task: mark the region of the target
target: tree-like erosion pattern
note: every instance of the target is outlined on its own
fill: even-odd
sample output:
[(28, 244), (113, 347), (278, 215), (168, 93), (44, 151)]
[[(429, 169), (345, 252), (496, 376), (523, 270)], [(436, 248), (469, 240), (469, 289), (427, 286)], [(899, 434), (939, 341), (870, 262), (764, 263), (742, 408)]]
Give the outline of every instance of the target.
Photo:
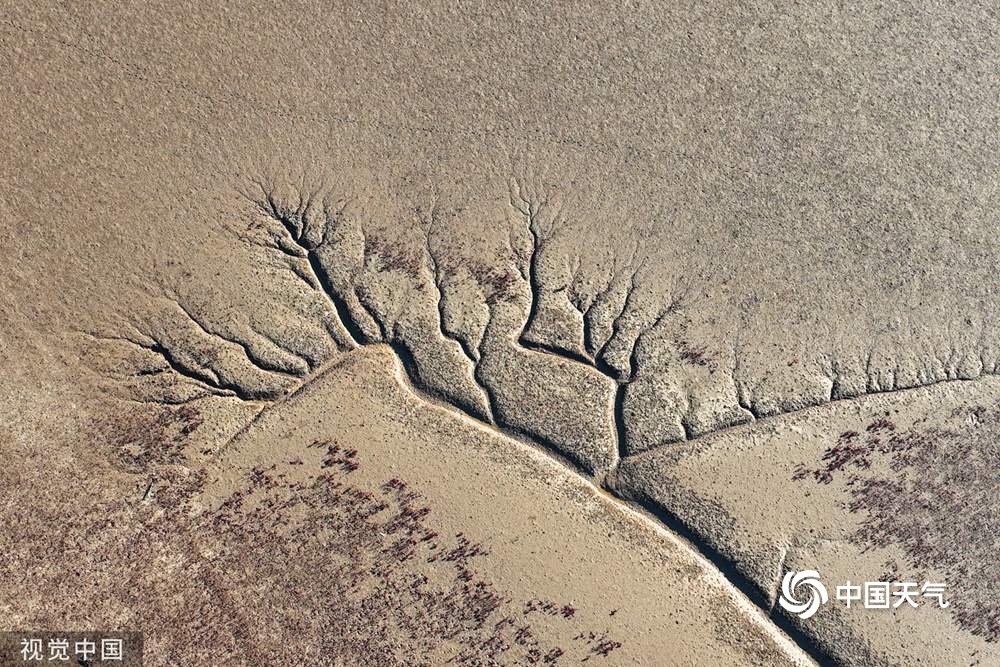
[[(230, 331), (211, 325), (173, 293), (163, 295), (180, 317), (173, 325), (127, 323), (128, 333), (113, 336), (156, 355), (162, 363), (144, 370), (157, 402), (180, 403), (209, 395), (233, 396), (246, 401), (275, 402), (319, 375), (334, 352), (374, 344), (390, 345), (400, 359), (416, 392), (541, 447), (601, 482), (622, 457), (830, 401), (996, 373), (998, 361), (989, 345), (950, 345), (945, 355), (931, 354), (921, 363), (894, 362), (872, 348), (855, 359), (839, 359), (817, 349), (813, 374), (801, 387), (769, 394), (760, 388), (784, 367), (758, 376), (743, 366), (744, 331), (735, 331), (728, 340), (699, 341), (691, 331), (701, 305), (690, 277), (680, 277), (665, 290), (651, 269), (650, 255), (635, 242), (612, 245), (601, 262), (586, 263), (553, 250), (551, 243), (571, 222), (559, 190), (524, 177), (510, 177), (504, 251), (492, 259), (459, 251), (447, 225), (460, 211), (435, 200), (408, 210), (409, 218), (398, 222), (407, 233), (390, 237), (373, 230), (362, 203), (346, 194), (289, 182), (253, 181), (243, 191), (260, 218), (241, 232), (240, 239), (270, 253), (269, 259), (326, 300), (329, 312), (321, 318), (329, 340), (321, 345), (292, 333)], [(179, 389), (173, 381), (178, 374), (188, 381)]]
[[(142, 368), (131, 377), (133, 394), (155, 403), (184, 404), (206, 396), (227, 396), (258, 405), (257, 419), (333, 368), (340, 352), (371, 345), (388, 345), (398, 356), (412, 390), (432, 403), (453, 407), (468, 418), (539, 447), (620, 498), (633, 497), (615, 474), (622, 459), (674, 443), (831, 401), (996, 373), (999, 361), (988, 345), (951, 345), (946, 354), (930, 353), (924, 361), (893, 360), (872, 348), (853, 359), (816, 351), (811, 380), (802, 386), (778, 386), (768, 372), (744, 365), (745, 328), (707, 341), (699, 338), (700, 292), (684, 277), (664, 285), (641, 241), (611, 244), (598, 263), (560, 253), (554, 243), (571, 228), (572, 214), (560, 189), (518, 173), (508, 179), (502, 224), (492, 230), (503, 246), (493, 257), (464, 251), (448, 228), (461, 211), (438, 198), (406, 210), (407, 218), (382, 233), (361, 199), (302, 181), (251, 179), (241, 193), (253, 210), (254, 219), (238, 235), (325, 305), (316, 317), (325, 339), (250, 327), (228, 328), (216, 324), (166, 289), (162, 299), (173, 312), (173, 323), (129, 321), (119, 333), (91, 335), (126, 343), (142, 353)], [(915, 561), (936, 564), (934, 546), (911, 544), (874, 513), (863, 533), (871, 542), (897, 541), (912, 548)], [(860, 485), (853, 512), (888, 503), (875, 480)], [(995, 637), (995, 619), (975, 625), (976, 633)], [(945, 495), (955, 486), (949, 481), (936, 490)], [(935, 450), (923, 447), (921, 456), (933, 458)]]

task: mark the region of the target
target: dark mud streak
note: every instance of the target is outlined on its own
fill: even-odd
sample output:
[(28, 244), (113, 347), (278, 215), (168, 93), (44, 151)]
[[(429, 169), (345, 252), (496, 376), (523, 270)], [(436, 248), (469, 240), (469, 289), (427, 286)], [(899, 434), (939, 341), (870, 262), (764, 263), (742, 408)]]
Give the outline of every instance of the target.
[(257, 355), (248, 344), (238, 339), (225, 336), (209, 327), (188, 308), (177, 299), (171, 298), (171, 300), (185, 315), (191, 321), (206, 335), (220, 339), (241, 348), (248, 361), (253, 365), (266, 371), (293, 377), (301, 377), (302, 374), (282, 368), (268, 362)]
[[(349, 315), (348, 307), (338, 295), (328, 273), (319, 260), (317, 252), (327, 240), (331, 220), (327, 218), (323, 231), (322, 240), (319, 246), (308, 242), (305, 238), (307, 222), (305, 216), (314, 199), (312, 195), (304, 199), (300, 196), (298, 206), (294, 212), (286, 212), (285, 208), (276, 200), (272, 191), (261, 180), (254, 183), (264, 195), (264, 200), (242, 193), (264, 213), (279, 223), (293, 245), (307, 261), (314, 280), (331, 303), (348, 335), (352, 339), (348, 342), (354, 347), (369, 341), (360, 328), (355, 326)], [(282, 241), (276, 241), (280, 247)], [(304, 278), (307, 283), (312, 281)], [(343, 207), (338, 214), (343, 212)]]
[[(93, 339), (121, 342), (125, 342), (158, 355), (174, 373), (194, 383), (207, 392), (208, 396), (234, 397), (246, 402), (269, 401), (276, 399), (280, 394), (274, 390), (250, 391), (238, 383), (222, 380), (217, 374), (208, 372), (208, 369), (194, 368), (180, 361), (168, 347), (152, 336), (147, 335), (153, 342), (149, 343), (123, 336), (104, 336), (85, 331), (78, 332)], [(175, 401), (179, 404), (189, 402), (197, 398)], [(159, 400), (154, 402), (167, 404), (168, 400)]]
[[(602, 287), (596, 291), (588, 306), (584, 309), (581, 304), (573, 304), (582, 315), (582, 332), (586, 351), (597, 363), (601, 363), (600, 353), (606, 345), (608, 341), (598, 347), (594, 328), (595, 308), (607, 301), (617, 287), (625, 266), (635, 266), (637, 247), (633, 247), (628, 259), (624, 261), (621, 255), (615, 256), (606, 281)], [(634, 282), (638, 268), (633, 271), (632, 278), (632, 289), (636, 289)], [(614, 371), (609, 371), (605, 373), (612, 376)]]
[[(619, 462), (628, 456), (627, 435), (624, 414), (624, 406), (628, 384), (623, 382), (617, 382), (613, 407), (613, 412), (617, 452)], [(608, 474), (613, 474), (613, 470)]]
[(754, 604), (794, 643), (822, 667), (839, 667), (842, 663), (820, 645), (815, 638), (803, 632), (783, 614), (775, 613), (769, 601), (770, 592), (761, 588), (758, 584), (743, 575), (737, 563), (710, 544), (699, 533), (680, 518), (666, 510), (652, 499), (632, 493), (629, 489), (621, 487), (612, 475), (602, 487), (616, 499), (639, 510), (688, 543), (691, 548), (709, 561), (724, 577), (728, 582), (742, 593)]
[[(630, 287), (623, 302), (622, 310), (615, 319), (612, 333), (593, 358), (567, 349), (528, 340), (526, 336), (537, 316), (538, 308), (538, 296), (542, 289), (537, 274), (537, 263), (543, 240), (531, 202), (521, 197), (527, 209), (522, 209), (512, 200), (511, 205), (525, 217), (527, 230), (533, 241), (526, 267), (520, 270), (521, 276), (528, 281), (530, 296), (529, 310), (517, 341), (525, 349), (560, 358), (594, 369), (615, 383), (616, 387), (612, 418), (615, 437), (615, 455), (620, 459), (627, 448), (623, 411), (625, 387), (632, 378), (622, 379), (616, 371), (607, 364), (603, 357), (605, 350), (619, 330), (621, 319), (627, 311), (636, 288), (636, 273), (632, 274)], [(592, 324), (589, 318), (592, 308), (581, 314), (583, 325), (583, 346), (589, 353), (592, 334)], [(612, 274), (606, 290), (601, 292), (602, 296), (610, 292), (615, 279)], [(605, 474), (611, 474), (616, 463), (612, 463), (612, 469)]]
[(581, 313), (584, 345), (584, 349), (592, 358), (596, 357), (596, 347), (594, 343), (594, 326), (593, 319), (595, 316), (593, 313), (593, 305), (588, 309)]
[[(852, 395), (837, 396), (823, 403), (819, 403), (788, 411), (771, 413), (761, 413), (750, 408), (741, 400), (740, 405), (754, 416), (754, 421), (720, 428), (697, 435), (691, 435), (687, 440), (698, 440), (732, 432), (742, 428), (747, 428), (758, 422), (773, 420), (807, 411), (820, 410), (829, 406), (833, 403), (845, 401), (859, 400), (869, 396), (915, 391), (940, 384), (951, 383), (973, 382), (992, 376), (997, 376), (997, 372), (984, 372), (977, 378), (968, 378), (948, 377), (913, 386), (887, 389), (876, 389)], [(670, 442), (653, 446), (632, 456), (652, 454), (666, 447), (676, 446), (678, 442)]]
[[(742, 333), (742, 329), (746, 327), (745, 321), (737, 334), (736, 341), (732, 347), (733, 363), (731, 374), (736, 396), (737, 405), (751, 415), (754, 420), (759, 420), (764, 416), (757, 409), (747, 398), (745, 388), (739, 379), (741, 367), (740, 359), (742, 352), (742, 345), (741, 341)], [(659, 447), (654, 447), (650, 449), (656, 449)]]
[(310, 372), (314, 370), (322, 361), (316, 358), (312, 355), (307, 355), (294, 350), (289, 346), (272, 336), (262, 331), (256, 330), (254, 332), (269, 343), (289, 355), (298, 358), (306, 365)]
[(593, 360), (577, 352), (570, 350), (564, 348), (524, 339), (522, 339), (517, 342), (526, 349), (536, 352), (547, 354), (569, 360), (579, 364), (591, 367), (596, 367)]
[(342, 325), (349, 336), (352, 344), (356, 346), (371, 343), (368, 337), (350, 316), (347, 304), (338, 296), (328, 273), (319, 260), (315, 251), (308, 251), (307, 260), (314, 275), (323, 292), (331, 303)]
[(238, 383), (221, 379), (217, 377), (213, 379), (207, 375), (188, 368), (178, 360), (168, 347), (157, 341), (150, 345), (140, 342), (132, 341), (138, 345), (161, 356), (174, 372), (187, 378), (207, 385), (214, 388), (227, 392), (243, 401), (251, 401), (272, 400), (277, 397), (276, 391), (272, 390), (249, 391)]
[(475, 366), (478, 356), (476, 352), (463, 337), (449, 331), (445, 324), (446, 318), (444, 288), (439, 276), (439, 272), (437, 261), (428, 248), (428, 254), (430, 265), (430, 269), (433, 276), (433, 282), (437, 291), (436, 305), (438, 325), (438, 329), (441, 336), (458, 344), (466, 358)]
[(605, 356), (608, 347), (621, 331), (622, 324), (622, 320), (629, 309), (633, 299), (638, 290), (637, 272), (633, 272), (630, 279), (630, 284), (626, 291), (626, 295), (623, 301), (621, 309), (614, 319), (612, 325), (612, 333), (604, 343), (595, 355), (595, 359), (599, 359), (602, 366), (612, 372), (608, 376), (619, 380), (619, 373), (608, 365), (605, 360)]
[[(353, 293), (358, 303), (378, 329), (381, 336), (381, 340), (389, 340), (390, 336), (384, 319), (378, 315), (374, 306), (368, 303), (369, 299), (360, 287), (355, 286)], [(365, 336), (359, 341), (364, 345), (374, 344), (380, 341), (369, 336)], [(357, 323), (351, 316), (349, 310), (345, 308), (345, 315), (351, 323), (352, 326), (360, 330), (360, 326)]]
[(576, 290), (579, 279), (581, 264), (581, 258), (577, 256), (574, 263), (573, 273), (567, 285), (554, 291), (565, 292), (567, 300), (581, 317), (581, 346), (584, 351), (584, 358), (591, 362), (593, 351), (590, 339), (592, 335), (592, 322), (587, 318), (590, 310), (601, 295), (600, 290), (590, 302), (589, 306), (585, 305), (585, 301), (578, 295)]
[[(624, 404), (627, 388), (634, 380), (638, 371), (638, 350), (643, 338), (662, 323), (669, 316), (679, 311), (679, 305), (675, 302), (664, 308), (651, 324), (637, 333), (632, 343), (629, 358), (628, 376), (616, 380), (617, 384), (614, 408), (615, 427), (617, 434), (617, 448), (619, 461), (623, 460), (630, 455), (628, 444), (627, 430), (625, 426)], [(686, 413), (681, 419), (681, 423), (686, 439), (690, 440), (693, 436)], [(627, 308), (628, 299), (635, 291), (634, 281), (623, 307), (623, 314)], [(608, 375), (615, 381), (615, 376)]]
[(488, 415), (484, 414), (473, 404), (455, 402), (454, 397), (450, 400), (436, 392), (428, 391), (425, 384), (420, 381), (418, 368), (414, 356), (407, 343), (399, 338), (386, 342), (399, 359), (401, 364), (409, 379), (411, 385), (420, 389), (421, 394), (434, 397), (438, 402), (452, 406), (468, 416), (476, 420), (486, 424), (492, 423)]
[[(470, 343), (463, 338), (463, 337), (445, 332), (444, 336), (458, 343), (466, 357), (471, 361), (474, 367), (478, 364), (478, 358), (475, 348), (470, 346)], [(480, 384), (481, 388), (485, 391), (487, 389)]]
[(297, 262), (289, 262), (289, 269), (292, 273), (306, 284), (310, 289), (318, 291), (322, 290), (322, 286), (317, 281), (316, 277)]
[[(453, 403), (423, 389), (419, 385), (414, 383), (414, 373), (406, 369), (407, 365), (396, 346), (390, 345), (400, 360), (401, 365), (405, 372), (406, 385), (409, 390), (426, 402), (446, 409), (457, 410), (486, 428), (497, 431), (507, 437), (541, 451), (576, 474), (593, 479), (584, 468), (581, 462), (563, 454), (556, 443), (537, 434), (512, 426), (500, 417), (491, 422), (477, 416), (475, 411), (467, 411), (458, 407)], [(503, 413), (494, 407), (496, 398), (488, 392), (491, 410), (495, 416)]]
[[(496, 416), (498, 413), (498, 407), (499, 402), (495, 391), (482, 375), (482, 367), (480, 361), (474, 365), (473, 372), (473, 376), (477, 384), (483, 388), (491, 418), (491, 423), (496, 424)], [(486, 324), (477, 349), (479, 360), (482, 360), (484, 352), (482, 348), (486, 345), (487, 333), (493, 321), (493, 311), (491, 302), (486, 303), (488, 315)]]
[[(587, 471), (582, 462), (569, 455), (563, 454), (558, 444), (542, 436), (511, 425), (502, 418), (502, 410), (496, 409), (496, 399), (492, 392), (486, 388), (487, 383), (481, 383), (487, 396), (489, 408), (492, 414), (492, 418), (479, 412), (475, 407), (457, 404), (434, 392), (428, 392), (420, 381), (412, 353), (405, 344), (399, 341), (392, 341), (387, 343), (399, 360), (408, 380), (409, 388), (412, 392), (433, 404), (456, 409), (486, 427), (494, 427), (506, 436), (513, 438), (542, 450), (574, 472), (592, 477), (592, 471)], [(478, 364), (475, 371), (479, 371)]]
[[(738, 406), (746, 411), (753, 417), (754, 421), (758, 421), (768, 417), (762, 413), (751, 403), (747, 400), (743, 391), (738, 385), (737, 387), (737, 402)], [(716, 433), (724, 432), (728, 430), (742, 425), (741, 423), (733, 426), (721, 428), (711, 432), (703, 434), (701, 437), (712, 435)], [(673, 443), (667, 443), (664, 445), (654, 446), (650, 451), (657, 449), (662, 446), (667, 446)], [(772, 416), (780, 416), (780, 414), (792, 414), (790, 413), (780, 413)]]
[(533, 217), (529, 217), (528, 229), (532, 239), (532, 248), (527, 267), (527, 272), (530, 295), (529, 311), (518, 340), (523, 346), (526, 333), (537, 317), (538, 305), (538, 296), (541, 292), (541, 286), (539, 282), (537, 265), (541, 241)]
[(478, 386), (486, 404), (488, 413), (478, 418), (490, 423), (494, 422), (493, 402), (489, 391), (477, 373), (481, 355), (469, 343), (464, 337), (448, 331), (446, 323), (444, 284), (442, 280), (439, 262), (431, 243), (431, 230), (435, 220), (432, 212), (432, 217), (427, 223), (428, 227), (425, 231), (425, 252), (429, 270), (437, 293), (436, 304), (438, 327), (441, 336), (448, 340), (456, 342), (471, 365), (471, 370), (470, 374), (474, 382)]
[(519, 206), (512, 193), (510, 205), (524, 217), (525, 226), (531, 241), (531, 248), (524, 267), (518, 266), (519, 273), (528, 284), (529, 292), (529, 311), (518, 336), (518, 343), (523, 347), (565, 358), (586, 365), (593, 365), (591, 360), (572, 351), (538, 342), (527, 341), (527, 333), (537, 318), (539, 296), (543, 290), (538, 274), (538, 262), (545, 242), (551, 235), (551, 230), (544, 236), (538, 221), (538, 216), (546, 202), (537, 203), (533, 197), (524, 195), (521, 191), (521, 185), (518, 183), (516, 197), (524, 206)]

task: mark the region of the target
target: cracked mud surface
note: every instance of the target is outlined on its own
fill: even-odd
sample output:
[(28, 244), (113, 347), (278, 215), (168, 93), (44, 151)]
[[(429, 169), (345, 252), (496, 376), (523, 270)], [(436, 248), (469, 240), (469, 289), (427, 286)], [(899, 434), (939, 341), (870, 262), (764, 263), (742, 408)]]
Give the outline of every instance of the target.
[[(995, 199), (996, 58), (982, 48), (998, 21), (989, 8), (880, 8), (852, 14), (821, 4), (775, 12), (747, 5), (706, 3), (672, 7), (465, 10), (456, 8), (260, 8), (260, 15), (218, 9), (13, 7), (0, 24), (8, 70), (0, 199), (0, 349), (8, 379), (3, 388), (7, 572), (29, 572), (38, 594), (15, 593), (18, 580), (6, 578), (4, 616), (17, 625), (137, 624), (148, 629), (152, 656), (181, 655), (193, 664), (283, 664), (297, 650), (324, 664), (724, 664), (989, 664), (998, 660), (995, 576), (997, 375)], [(955, 600), (949, 609), (884, 614), (828, 608), (804, 622), (775, 607), (776, 582), (793, 569), (817, 569), (834, 579), (944, 577)], [(42, 610), (41, 595), (70, 586), (83, 589)]]

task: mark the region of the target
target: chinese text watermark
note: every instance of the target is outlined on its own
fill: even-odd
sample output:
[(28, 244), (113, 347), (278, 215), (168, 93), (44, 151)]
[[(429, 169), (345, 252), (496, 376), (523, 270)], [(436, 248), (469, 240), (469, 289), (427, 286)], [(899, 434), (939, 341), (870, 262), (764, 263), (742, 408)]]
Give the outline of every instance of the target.
[(15, 632), (0, 632), (0, 663), (16, 665), (55, 665), (62, 664), (95, 667), (103, 665), (113, 665), (119, 667), (129, 667), (142, 664), (142, 637), (136, 633), (86, 632)]
[[(833, 599), (847, 608), (862, 607), (866, 609), (895, 609), (906, 605), (915, 608), (929, 601), (942, 609), (951, 605), (945, 599), (946, 584), (930, 582), (868, 581), (853, 583), (849, 580), (834, 587), (835, 594)], [(778, 602), (783, 609), (803, 619), (808, 619), (830, 600), (830, 596), (817, 571), (813, 570), (804, 570), (797, 572), (789, 572), (784, 575)]]

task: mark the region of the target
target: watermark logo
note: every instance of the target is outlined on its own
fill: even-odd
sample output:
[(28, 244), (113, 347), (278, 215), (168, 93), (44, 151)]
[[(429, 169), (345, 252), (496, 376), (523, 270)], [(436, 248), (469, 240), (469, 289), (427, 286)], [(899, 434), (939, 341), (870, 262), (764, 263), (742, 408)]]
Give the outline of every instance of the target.
[[(878, 581), (853, 584), (849, 579), (845, 584), (836, 586), (836, 599), (849, 609), (854, 605), (870, 609), (896, 609), (904, 605), (916, 608), (921, 605), (918, 600), (925, 598), (935, 601), (940, 609), (948, 608), (951, 604), (944, 599), (947, 584), (928, 582), (920, 583)], [(812, 617), (822, 605), (827, 604), (829, 597), (826, 586), (821, 582), (819, 573), (814, 570), (786, 572), (783, 578), (778, 602), (783, 609), (804, 619)]]
[(87, 667), (139, 667), (143, 664), (142, 637), (139, 633), (126, 631), (116, 632), (94, 631), (62, 631), (41, 630), (37, 631), (0, 631), (0, 665), (22, 666), (42, 665), (53, 667), (60, 664)]
[(782, 583), (779, 603), (785, 610), (797, 615), (803, 619), (808, 619), (816, 613), (821, 605), (828, 603), (828, 593), (826, 588), (820, 580), (818, 571), (812, 570), (804, 570), (799, 572), (789, 572), (785, 574)]

